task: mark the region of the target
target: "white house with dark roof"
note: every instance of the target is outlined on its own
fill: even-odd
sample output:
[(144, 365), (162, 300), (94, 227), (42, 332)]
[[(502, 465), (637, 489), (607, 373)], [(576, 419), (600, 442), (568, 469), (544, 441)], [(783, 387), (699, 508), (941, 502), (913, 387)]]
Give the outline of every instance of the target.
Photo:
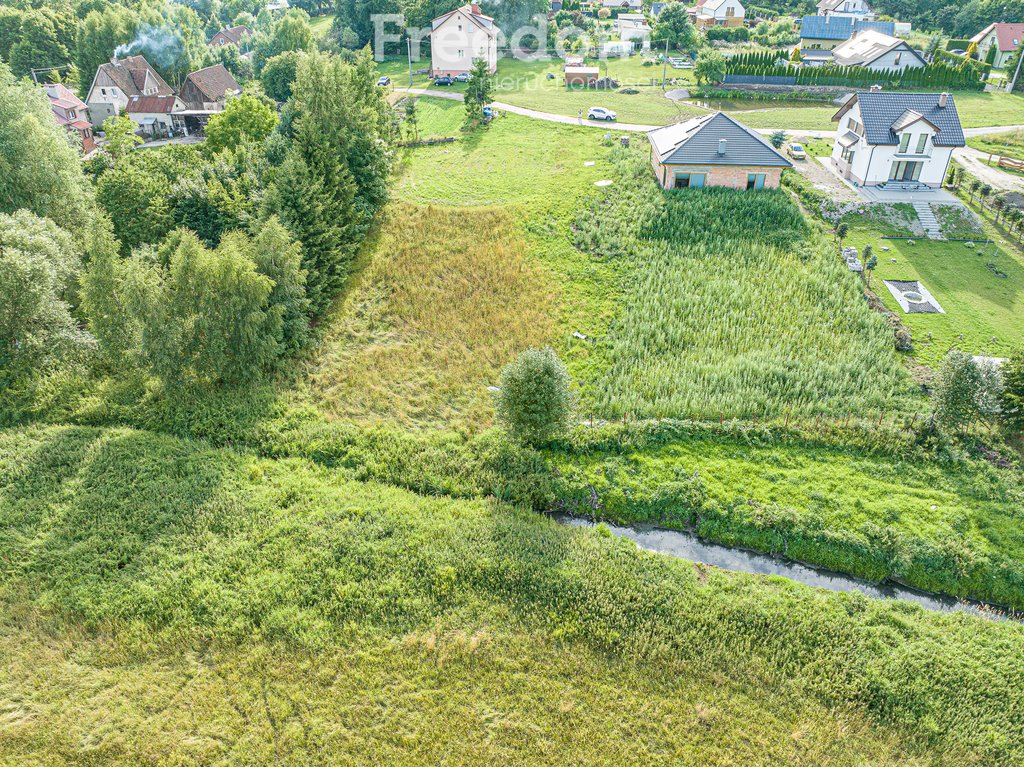
[(845, 16), (867, 20), (874, 20), (876, 15), (865, 0), (819, 0), (817, 6), (818, 16)]
[(902, 188), (939, 187), (945, 177), (954, 148), (966, 145), (953, 96), (947, 94), (884, 92), (863, 92), (853, 95), (832, 118), (839, 126), (831, 160), (839, 174), (859, 186), (882, 186)]
[(474, 2), (458, 8), (433, 20), (430, 36), (431, 46), (431, 72), (433, 77), (458, 75), (469, 72), (477, 59), (484, 59), (487, 63), (489, 72), (493, 74), (497, 67), (497, 39), (500, 32), (492, 17), (481, 14), (479, 3)]
[(782, 170), (793, 166), (789, 160), (771, 146), (761, 135), (720, 111), (654, 130), (647, 134), (652, 147), (651, 162), (659, 184), (666, 189), (720, 187), (747, 190), (778, 187)]
[(832, 49), (832, 62), (839, 66), (855, 66), (877, 71), (902, 71), (909, 68), (918, 68), (926, 66), (926, 62), (920, 54), (909, 46), (908, 42), (872, 29), (857, 32), (849, 39)]

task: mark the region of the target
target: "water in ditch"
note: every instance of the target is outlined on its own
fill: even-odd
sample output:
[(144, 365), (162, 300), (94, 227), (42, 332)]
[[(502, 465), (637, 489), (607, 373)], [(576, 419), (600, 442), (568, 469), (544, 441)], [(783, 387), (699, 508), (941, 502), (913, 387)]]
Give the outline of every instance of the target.
[[(734, 548), (702, 540), (692, 533), (639, 525), (626, 527), (604, 523), (612, 534), (632, 540), (642, 549), (716, 567), (730, 571), (762, 575), (782, 576), (808, 586), (838, 592), (859, 592), (873, 598), (906, 600), (920, 605), (926, 609), (943, 612), (964, 612), (994, 619), (1005, 619), (1009, 617), (1001, 609), (978, 602), (962, 600), (949, 596), (923, 592), (893, 583), (874, 583), (837, 572), (827, 570), (753, 551)], [(563, 524), (576, 527), (594, 527), (594, 521), (557, 513), (553, 519)]]

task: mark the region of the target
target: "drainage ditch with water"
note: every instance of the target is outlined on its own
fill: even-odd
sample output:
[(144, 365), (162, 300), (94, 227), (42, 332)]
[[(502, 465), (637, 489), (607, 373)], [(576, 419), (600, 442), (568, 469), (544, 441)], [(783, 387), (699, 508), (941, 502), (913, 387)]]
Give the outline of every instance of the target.
[[(915, 603), (927, 609), (942, 612), (963, 612), (997, 620), (1024, 618), (1021, 614), (1008, 614), (1004, 608), (980, 602), (921, 591), (889, 582), (875, 583), (843, 574), (745, 549), (734, 548), (705, 541), (691, 533), (641, 525), (625, 527), (604, 523), (612, 534), (632, 540), (642, 549), (720, 568), (724, 570), (753, 574), (782, 576), (805, 585), (836, 592), (859, 592), (873, 598), (903, 600)], [(576, 527), (593, 527), (597, 524), (591, 520), (563, 514), (553, 514), (553, 518), (561, 524)]]

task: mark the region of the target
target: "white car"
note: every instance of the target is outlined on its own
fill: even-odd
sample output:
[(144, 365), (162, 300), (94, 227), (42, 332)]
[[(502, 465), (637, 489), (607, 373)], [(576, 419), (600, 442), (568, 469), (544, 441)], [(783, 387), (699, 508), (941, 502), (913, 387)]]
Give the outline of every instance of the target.
[(599, 107), (591, 107), (588, 111), (587, 117), (591, 120), (596, 120), (613, 121), (617, 119), (616, 113), (605, 108)]

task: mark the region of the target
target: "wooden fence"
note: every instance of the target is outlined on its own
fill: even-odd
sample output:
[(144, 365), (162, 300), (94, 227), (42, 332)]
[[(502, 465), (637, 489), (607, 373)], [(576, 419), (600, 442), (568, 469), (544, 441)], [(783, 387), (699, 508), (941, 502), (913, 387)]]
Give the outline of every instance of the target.
[(1024, 171), (1024, 161), (1014, 159), (1000, 156), (997, 163), (999, 167), (1007, 168), (1018, 171)]

